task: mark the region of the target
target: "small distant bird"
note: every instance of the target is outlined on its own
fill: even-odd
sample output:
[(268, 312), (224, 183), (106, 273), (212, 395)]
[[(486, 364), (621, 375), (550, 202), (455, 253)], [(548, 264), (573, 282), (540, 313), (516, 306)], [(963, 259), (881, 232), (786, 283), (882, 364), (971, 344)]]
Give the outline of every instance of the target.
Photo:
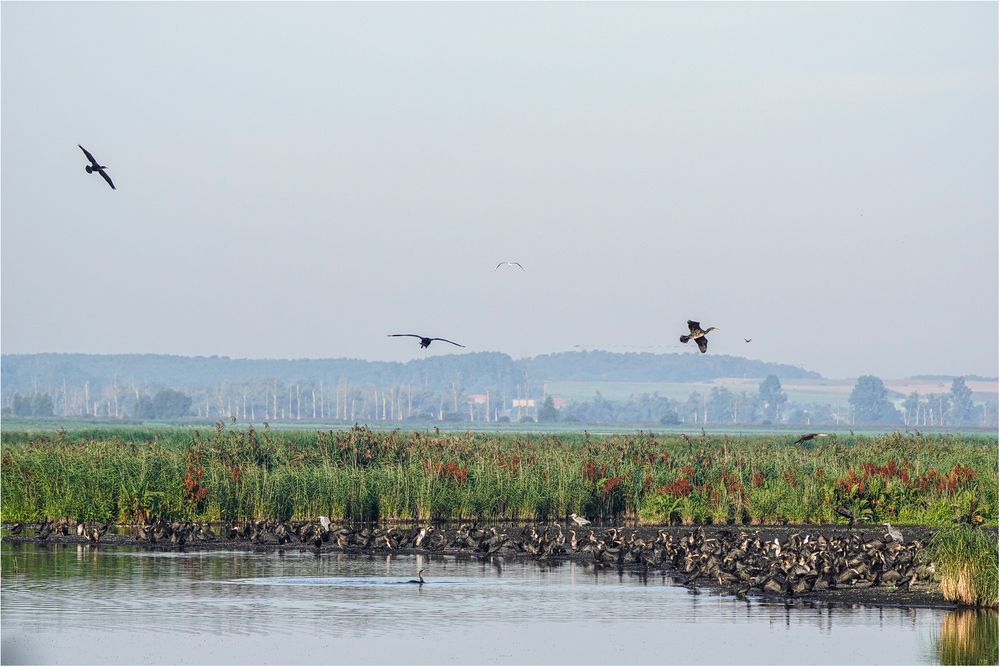
[(112, 189), (116, 189), (111, 179), (105, 171), (107, 167), (99, 164), (90, 152), (78, 144), (78, 145), (87, 157), (91, 164), (86, 166), (85, 169), (87, 173), (92, 173), (97, 172), (103, 177)]
[(792, 444), (795, 445), (800, 444), (807, 441), (818, 438), (822, 438), (833, 437), (833, 434), (821, 433), (808, 433), (803, 435), (797, 440)]
[(904, 539), (902, 532), (898, 529), (893, 529), (889, 523), (885, 523), (882, 525), (886, 526), (887, 531), (886, 531), (890, 538), (896, 542), (903, 543)]
[(698, 346), (699, 350), (703, 353), (707, 352), (708, 342), (706, 336), (710, 331), (717, 330), (717, 327), (709, 327), (708, 329), (702, 330), (700, 323), (695, 321), (688, 320), (687, 323), (690, 331), (690, 335), (684, 335), (680, 336), (680, 343), (686, 343), (690, 340), (694, 340)]
[(577, 516), (574, 512), (569, 516), (575, 524), (581, 527), (588, 526), (586, 525), (591, 525), (591, 522), (585, 518)]
[(752, 339), (745, 338), (744, 341), (747, 343), (751, 342)]
[(420, 339), (420, 345), (421, 349), (429, 347), (429, 346), (433, 341), (438, 340), (452, 344), (464, 348), (465, 346), (450, 340), (436, 337), (426, 337), (415, 334), (389, 334), (388, 337), (415, 337)]
[(418, 577), (419, 581), (411, 579), (405, 583), (412, 584), (417, 584), (422, 586), (425, 582), (422, 575), (427, 569), (422, 569), (418, 571)]
[(524, 268), (519, 262), (503, 261), (498, 263), (494, 270), (496, 270), (505, 265), (512, 267), (516, 266), (524, 272)]

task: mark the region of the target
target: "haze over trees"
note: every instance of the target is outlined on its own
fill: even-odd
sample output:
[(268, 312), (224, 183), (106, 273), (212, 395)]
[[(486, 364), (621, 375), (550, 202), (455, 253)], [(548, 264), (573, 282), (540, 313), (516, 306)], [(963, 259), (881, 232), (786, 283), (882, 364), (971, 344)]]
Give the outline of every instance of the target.
[[(503, 354), (482, 352), (428, 357), (401, 364), (344, 359), (298, 360), (236, 360), (223, 357), (196, 358), (155, 355), (3, 355), (3, 415), (22, 417), (72, 416), (125, 419), (237, 419), (242, 421), (405, 422), (514, 422), (528, 418), (546, 423), (561, 422), (678, 425), (831, 425), (984, 426), (997, 423), (996, 400), (976, 404), (963, 378), (954, 378), (950, 393), (891, 395), (878, 377), (859, 377), (848, 406), (790, 401), (781, 381), (818, 378), (818, 374), (799, 368), (718, 355), (574, 352), (517, 360)], [(693, 390), (685, 400), (648, 391), (610, 400), (598, 391), (591, 397), (568, 400), (545, 394), (545, 383), (569, 380), (624, 382), (703, 382), (726, 377), (763, 377), (756, 392), (737, 391), (721, 386)]]

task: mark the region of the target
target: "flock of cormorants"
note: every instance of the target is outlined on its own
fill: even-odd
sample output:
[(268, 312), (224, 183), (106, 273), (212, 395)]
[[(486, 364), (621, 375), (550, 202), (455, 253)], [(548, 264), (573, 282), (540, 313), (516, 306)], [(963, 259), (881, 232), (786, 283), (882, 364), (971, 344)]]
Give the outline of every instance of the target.
[[(835, 534), (821, 530), (800, 529), (781, 538), (764, 539), (758, 531), (720, 529), (709, 535), (703, 527), (688, 529), (657, 529), (593, 528), (587, 520), (574, 514), (568, 522), (572, 528), (556, 523), (529, 526), (481, 527), (475, 523), (452, 528), (419, 525), (409, 528), (336, 525), (325, 515), (309, 521), (261, 520), (229, 524), (218, 536), (207, 524), (158, 520), (133, 527), (133, 536), (138, 542), (170, 548), (206, 543), (240, 541), (251, 545), (292, 546), (356, 553), (435, 553), (473, 556), (485, 560), (495, 557), (523, 557), (547, 564), (570, 558), (600, 567), (660, 572), (678, 577), (684, 586), (716, 585), (740, 598), (754, 591), (767, 595), (798, 596), (820, 591), (890, 586), (906, 591), (914, 582), (930, 580), (934, 565), (920, 561), (921, 540), (905, 541), (902, 532), (885, 523), (886, 532), (872, 537), (854, 529)], [(98, 543), (110, 525), (46, 520), (37, 525), (36, 539), (47, 539), (51, 534)], [(15, 524), (10, 532), (20, 534), (25, 524)], [(422, 573), (412, 583), (424, 583)]]

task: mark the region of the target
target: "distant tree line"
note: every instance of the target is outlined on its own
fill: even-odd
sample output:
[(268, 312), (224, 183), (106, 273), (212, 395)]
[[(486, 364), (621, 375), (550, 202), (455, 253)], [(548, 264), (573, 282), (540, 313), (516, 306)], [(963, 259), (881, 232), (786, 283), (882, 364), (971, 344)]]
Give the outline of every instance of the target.
[[(963, 378), (955, 378), (950, 393), (891, 395), (877, 376), (859, 377), (847, 405), (790, 402), (781, 385), (781, 378), (817, 377), (804, 369), (722, 356), (705, 359), (699, 355), (574, 352), (516, 361), (498, 352), (435, 356), (402, 364), (351, 360), (234, 360), (223, 357), (197, 358), (153, 355), (2, 355), (4, 416), (78, 416), (125, 419), (236, 419), (243, 422), (283, 421), (362, 422), (494, 422), (515, 421), (724, 425), (752, 424), (932, 426), (988, 426), (998, 424), (996, 400), (975, 404)], [(694, 391), (683, 401), (650, 393), (613, 401), (599, 394), (559, 406), (542, 392), (545, 380), (599, 379), (613, 381), (684, 381), (748, 375), (769, 368), (756, 392), (713, 387), (710, 391)]]

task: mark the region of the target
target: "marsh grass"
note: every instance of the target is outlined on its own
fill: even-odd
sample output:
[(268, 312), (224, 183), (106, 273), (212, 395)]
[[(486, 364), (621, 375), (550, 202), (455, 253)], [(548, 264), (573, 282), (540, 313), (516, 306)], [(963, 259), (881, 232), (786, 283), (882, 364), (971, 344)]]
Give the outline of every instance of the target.
[(947, 600), (970, 606), (996, 607), (998, 603), (998, 544), (995, 533), (964, 524), (945, 527), (936, 533), (929, 543), (929, 554), (940, 579), (942, 592)]
[(348, 520), (417, 519), (551, 520), (575, 513), (603, 520), (637, 519), (650, 523), (828, 523), (842, 521), (833, 508), (845, 505), (864, 521), (948, 525), (973, 496), (985, 521), (997, 523), (997, 438), (941, 435), (905, 436), (899, 434), (846, 437), (807, 446), (790, 446), (785, 435), (683, 437), (643, 433), (598, 437), (587, 434), (509, 434), (377, 432), (359, 427), (341, 431), (148, 429), (94, 429), (70, 434), (3, 432), (0, 507), (4, 521), (37, 521), (45, 517), (131, 522), (154, 516), (172, 519), (223, 520), (314, 517), (320, 514)]

